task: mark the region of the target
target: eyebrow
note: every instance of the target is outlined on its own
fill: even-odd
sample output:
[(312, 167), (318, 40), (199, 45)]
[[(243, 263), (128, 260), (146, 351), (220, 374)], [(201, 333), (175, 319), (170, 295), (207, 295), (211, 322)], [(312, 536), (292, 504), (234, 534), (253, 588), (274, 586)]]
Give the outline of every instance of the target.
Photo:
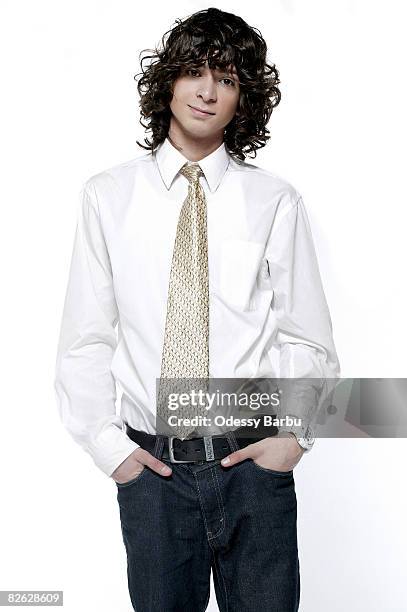
[(226, 72), (224, 73), (231, 74), (237, 76), (237, 72), (235, 68), (234, 67), (231, 71), (226, 68), (221, 68), (218, 66), (217, 65), (216, 70), (220, 72)]
[[(216, 65), (215, 66), (215, 71), (219, 72), (223, 72), (227, 74), (230, 74), (234, 76), (238, 77), (238, 74), (235, 66), (233, 68), (231, 71), (226, 68), (221, 68), (220, 66)], [(205, 63), (203, 66), (199, 66), (202, 68), (208, 67), (207, 59)]]

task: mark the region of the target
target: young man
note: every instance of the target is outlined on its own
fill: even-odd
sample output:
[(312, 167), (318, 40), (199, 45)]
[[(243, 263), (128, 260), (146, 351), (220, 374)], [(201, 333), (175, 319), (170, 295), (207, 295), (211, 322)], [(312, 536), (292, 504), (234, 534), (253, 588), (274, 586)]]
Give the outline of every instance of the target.
[[(127, 553), (129, 592), (134, 609), (140, 612), (204, 612), (209, 600), (210, 573), (213, 568), (217, 601), (222, 612), (264, 611), (291, 612), (298, 610), (300, 586), (296, 523), (297, 504), (292, 470), (312, 443), (299, 429), (262, 430), (251, 438), (244, 427), (223, 428), (221, 434), (197, 426), (190, 429), (187, 418), (168, 436), (160, 429), (170, 413), (158, 402), (157, 380), (200, 378), (249, 379), (276, 376), (271, 350), (277, 351), (280, 378), (338, 377), (339, 370), (330, 317), (321, 282), (308, 219), (300, 193), (284, 179), (244, 161), (246, 155), (265, 145), (269, 137), (266, 125), (280, 98), (278, 71), (266, 63), (266, 45), (259, 32), (236, 16), (210, 7), (177, 24), (140, 79), (141, 111), (152, 132), (152, 141), (145, 140), (148, 153), (92, 176), (83, 188), (58, 351), (55, 385), (62, 422), (73, 437), (92, 457), (98, 467), (116, 482), (123, 537)], [(293, 387), (286, 397), (290, 414), (310, 417), (312, 406), (301, 405), (303, 396)], [(116, 383), (122, 388), (120, 416), (115, 414)]]

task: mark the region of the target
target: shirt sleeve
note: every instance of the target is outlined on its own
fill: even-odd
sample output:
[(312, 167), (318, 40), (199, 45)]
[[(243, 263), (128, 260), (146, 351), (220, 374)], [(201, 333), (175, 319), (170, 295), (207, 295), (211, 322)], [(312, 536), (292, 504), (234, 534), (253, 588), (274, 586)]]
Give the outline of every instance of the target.
[(98, 467), (109, 476), (139, 446), (129, 438), (123, 428), (123, 421), (116, 413), (116, 385), (110, 367), (117, 344), (115, 327), (119, 318), (113, 287), (111, 265), (101, 226), (95, 188), (88, 182), (82, 186), (77, 215), (77, 223), (63, 312), (57, 352), (54, 385), (59, 413), (63, 425), (75, 441), (91, 456)]
[(340, 377), (340, 367), (334, 343), (332, 322), (323, 288), (309, 221), (301, 195), (296, 201), (278, 211), (269, 237), (266, 254), (269, 265), (270, 280), (274, 291), (272, 305), (276, 320), (276, 332), (274, 345), (279, 351), (279, 379), (295, 378), (294, 381), (280, 380), (282, 392), (280, 406), (280, 416), (287, 414), (300, 417), (303, 425), (307, 425), (315, 416), (322, 401), (336, 385), (335, 378)]

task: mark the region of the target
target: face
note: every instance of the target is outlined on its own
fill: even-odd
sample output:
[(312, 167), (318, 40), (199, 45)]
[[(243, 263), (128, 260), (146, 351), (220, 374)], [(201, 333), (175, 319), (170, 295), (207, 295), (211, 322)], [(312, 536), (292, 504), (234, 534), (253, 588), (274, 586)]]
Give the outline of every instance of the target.
[[(207, 60), (204, 66), (183, 71), (173, 84), (173, 97), (170, 103), (172, 114), (171, 121), (173, 129), (179, 130), (195, 138), (206, 138), (223, 137), (225, 128), (234, 117), (238, 108), (240, 87), (237, 73), (234, 66), (230, 66), (227, 70), (215, 69), (210, 69)], [(193, 109), (194, 107), (208, 112), (203, 113)]]

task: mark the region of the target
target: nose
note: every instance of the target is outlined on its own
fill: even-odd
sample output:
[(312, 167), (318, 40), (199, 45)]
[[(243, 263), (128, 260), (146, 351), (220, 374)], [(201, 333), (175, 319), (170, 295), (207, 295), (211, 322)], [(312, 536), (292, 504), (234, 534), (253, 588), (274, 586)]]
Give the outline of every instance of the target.
[(207, 76), (202, 76), (199, 80), (197, 91), (198, 96), (202, 97), (203, 101), (208, 102), (216, 102), (217, 98), (216, 83), (214, 78), (211, 74), (205, 75)]

